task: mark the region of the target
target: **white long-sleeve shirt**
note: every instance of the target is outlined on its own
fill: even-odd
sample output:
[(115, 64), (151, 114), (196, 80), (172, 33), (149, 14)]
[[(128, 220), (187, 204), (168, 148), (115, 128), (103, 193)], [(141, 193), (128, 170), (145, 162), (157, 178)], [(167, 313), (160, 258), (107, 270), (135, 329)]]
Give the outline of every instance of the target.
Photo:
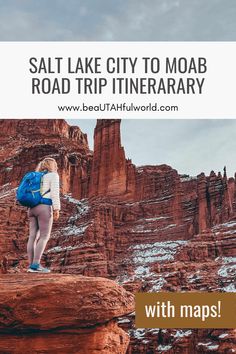
[[(61, 209), (60, 198), (60, 191), (59, 180), (59, 176), (57, 172), (47, 172), (42, 178), (41, 194), (46, 198), (50, 198), (52, 201), (52, 205), (54, 210), (59, 210)], [(49, 190), (51, 191), (49, 192), (44, 195), (43, 194), (48, 191)]]

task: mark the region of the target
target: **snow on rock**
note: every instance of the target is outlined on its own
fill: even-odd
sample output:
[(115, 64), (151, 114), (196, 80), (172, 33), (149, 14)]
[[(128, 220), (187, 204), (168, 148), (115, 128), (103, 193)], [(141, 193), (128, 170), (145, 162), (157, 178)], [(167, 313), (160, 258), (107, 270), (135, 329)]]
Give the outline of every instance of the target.
[(132, 322), (127, 318), (121, 318), (119, 319), (118, 317), (118, 324), (123, 324)]
[(197, 282), (201, 279), (204, 278), (200, 275), (200, 271), (199, 270), (197, 271), (193, 274), (190, 274), (190, 276), (188, 276), (188, 281), (189, 283), (193, 283)]
[(154, 204), (163, 203), (161, 202), (166, 201), (174, 197), (174, 195), (173, 194), (169, 194), (159, 198), (155, 198), (147, 199), (141, 203), (143, 204), (147, 204), (151, 203)]
[(140, 222), (146, 223), (150, 223), (151, 224), (153, 222), (163, 220), (167, 220), (171, 218), (168, 216), (157, 216), (157, 217), (141, 218), (139, 218), (136, 222), (136, 223), (140, 224)]
[(145, 225), (138, 225), (134, 227), (129, 231), (132, 233), (149, 233), (158, 232), (175, 227), (178, 225), (174, 224), (171, 224), (161, 228), (157, 228), (153, 229), (147, 228), (147, 225), (143, 224)]
[(179, 247), (187, 243), (187, 241), (179, 240), (175, 241), (166, 241), (153, 243), (141, 244), (133, 246), (132, 245), (129, 249), (133, 252), (132, 256), (134, 264), (141, 264), (143, 265), (153, 263), (155, 262), (170, 261), (174, 260), (174, 255), (176, 254), (178, 247)]
[(8, 183), (0, 187), (0, 199), (4, 198), (11, 195), (12, 193), (16, 191), (17, 188), (12, 189), (11, 187), (10, 189), (10, 183)]
[(220, 289), (225, 292), (236, 292), (236, 285), (235, 281), (236, 277), (236, 257), (216, 257), (215, 261), (221, 263), (221, 267), (218, 270), (218, 275), (220, 278), (220, 280), (223, 284)]
[(226, 292), (231, 292), (236, 293), (236, 285), (232, 283), (222, 288), (223, 291)]
[(147, 344), (151, 341), (147, 340), (142, 340), (142, 341), (143, 344)]
[(81, 202), (81, 200), (76, 199), (70, 196), (72, 195), (68, 194), (65, 194), (64, 196), (70, 203), (77, 204)]
[(2, 192), (0, 195), (0, 199), (4, 198), (10, 195), (12, 191), (13, 190), (9, 190), (9, 191)]
[(236, 263), (236, 257), (218, 257), (214, 260), (222, 262), (223, 263)]
[(61, 229), (62, 235), (65, 236), (81, 236), (83, 235), (85, 231), (91, 223), (90, 222), (85, 224), (77, 226), (75, 225), (70, 225)]
[(122, 276), (118, 276), (115, 280), (119, 283), (122, 283), (130, 281), (141, 280), (148, 283), (149, 287), (148, 292), (159, 292), (163, 287), (166, 283), (165, 278), (161, 275), (150, 271), (150, 266), (156, 262), (169, 262), (174, 260), (174, 256), (176, 253), (179, 247), (184, 245), (189, 241), (178, 240), (176, 241), (167, 241), (152, 243), (141, 244), (133, 246), (130, 246), (128, 250), (131, 255), (129, 261), (134, 264), (134, 275), (123, 274)]
[(172, 347), (171, 345), (164, 345), (160, 344), (157, 348), (157, 350), (161, 351), (162, 352), (170, 350)]
[[(86, 230), (92, 223), (92, 221), (88, 222), (89, 221), (85, 222), (86, 221), (82, 218), (85, 217), (88, 213), (90, 208), (88, 199), (84, 199), (80, 200), (73, 198), (68, 194), (69, 195), (64, 195), (64, 197), (67, 201), (76, 205), (76, 213), (69, 218), (67, 226), (63, 227), (60, 231), (61, 235), (64, 236), (82, 236)], [(76, 224), (77, 221), (80, 221), (80, 218), (82, 223), (80, 224)]]
[(148, 292), (159, 292), (167, 282), (166, 281), (163, 277), (158, 278), (156, 277), (157, 278), (153, 280), (148, 283), (153, 284), (151, 288)]
[(195, 176), (183, 176), (185, 177), (180, 177), (180, 181), (182, 182), (186, 182), (194, 180), (197, 180), (197, 177)]
[(65, 199), (71, 203), (76, 204), (78, 213), (77, 215), (79, 216), (83, 216), (87, 214), (90, 208), (89, 206), (89, 202), (87, 198), (80, 200), (73, 198), (68, 194), (69, 195), (64, 195)]
[(177, 330), (175, 334), (174, 335), (175, 338), (181, 338), (190, 336), (192, 333), (192, 331), (190, 330), (185, 331), (183, 330)]
[(236, 264), (230, 265), (232, 264), (224, 264), (226, 265), (222, 265), (218, 271), (218, 275), (221, 277), (226, 277), (235, 276), (236, 278)]
[(161, 275), (154, 273), (150, 271), (150, 267), (146, 266), (137, 266), (139, 267), (135, 268), (134, 275), (123, 274), (123, 275), (117, 277), (116, 280), (118, 283), (122, 285), (123, 283), (132, 281), (141, 280), (148, 283), (149, 285), (149, 290), (146, 292), (159, 292), (166, 283), (166, 281)]
[(163, 286), (166, 282), (164, 278), (159, 275), (150, 272), (149, 266), (153, 263), (158, 262), (166, 262), (174, 260), (174, 256), (177, 251), (178, 247), (187, 243), (187, 241), (179, 240), (177, 241), (168, 241), (158, 242), (151, 244), (150, 243), (131, 246), (129, 249), (132, 253), (131, 259), (135, 266), (134, 274), (136, 279), (139, 278), (149, 281), (149, 284), (153, 284), (150, 291), (160, 291)]
[(139, 329), (135, 329), (134, 331), (132, 328), (129, 332), (131, 336), (132, 334), (132, 338), (133, 337), (140, 340), (141, 338), (142, 340), (145, 336), (146, 332), (145, 328), (140, 328)]
[(199, 347), (202, 347), (208, 350), (209, 351), (214, 351), (218, 350), (219, 346), (218, 344), (213, 344), (212, 342), (208, 342), (204, 343), (200, 342), (198, 344)]
[(215, 230), (222, 229), (222, 227), (227, 228), (231, 227), (235, 227), (236, 226), (236, 222), (235, 221), (231, 221), (229, 222), (217, 225), (212, 228), (212, 230)]
[(149, 275), (150, 271), (150, 267), (146, 266), (141, 266), (143, 265), (139, 266), (136, 268), (135, 269), (135, 275), (139, 276), (148, 275)]
[(229, 334), (227, 333), (223, 333), (221, 334), (220, 334), (218, 338), (222, 339), (229, 336)]
[(148, 340), (144, 337), (147, 337), (148, 334), (156, 336), (159, 334), (159, 328), (146, 329), (144, 328), (139, 328), (137, 329), (130, 329), (128, 332), (130, 336), (140, 341), (145, 344), (146, 343), (148, 343)]
[(55, 247), (54, 247), (46, 251), (46, 253), (59, 253), (63, 251), (69, 251), (79, 248), (76, 246), (69, 246), (65, 247), (57, 246)]

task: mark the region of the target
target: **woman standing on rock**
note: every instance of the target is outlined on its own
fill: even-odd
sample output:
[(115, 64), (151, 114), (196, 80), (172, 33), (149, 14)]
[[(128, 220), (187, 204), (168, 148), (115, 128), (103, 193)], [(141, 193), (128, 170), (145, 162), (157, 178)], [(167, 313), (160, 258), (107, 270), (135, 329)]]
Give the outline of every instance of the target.
[[(41, 266), (40, 262), (47, 243), (50, 237), (53, 221), (59, 219), (60, 204), (59, 185), (59, 176), (57, 172), (57, 162), (52, 158), (48, 157), (41, 161), (36, 168), (36, 172), (44, 172), (41, 178), (41, 193), (43, 197), (42, 201), (46, 198), (46, 202), (33, 207), (28, 210), (29, 222), (29, 237), (27, 247), (27, 249), (29, 264), (28, 272), (36, 272), (49, 273), (50, 270)], [(45, 204), (48, 200), (51, 205)]]

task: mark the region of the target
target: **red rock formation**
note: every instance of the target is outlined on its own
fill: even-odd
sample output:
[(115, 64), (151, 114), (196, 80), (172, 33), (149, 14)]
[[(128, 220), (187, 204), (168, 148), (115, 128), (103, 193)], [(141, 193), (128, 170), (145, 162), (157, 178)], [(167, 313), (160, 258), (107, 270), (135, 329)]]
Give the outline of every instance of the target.
[(120, 132), (120, 120), (111, 120), (98, 120), (97, 123), (94, 134), (94, 151), (91, 175), (89, 194), (90, 197), (95, 196), (122, 196), (132, 194), (133, 190), (130, 181), (134, 176), (134, 167), (130, 160), (126, 161), (124, 149), (121, 145)]
[(67, 275), (53, 274), (43, 275), (27, 274), (19, 276), (14, 274), (2, 275), (0, 278), (0, 299), (1, 313), (6, 315), (1, 317), (0, 331), (4, 332), (35, 329), (40, 330), (47, 330), (65, 328), (83, 328), (106, 322), (116, 317), (132, 312), (134, 309), (134, 298), (132, 294), (127, 292), (120, 286), (108, 279), (102, 278), (86, 277), (74, 275)]
[[(26, 348), (30, 347), (36, 351), (53, 349), (57, 353), (59, 348), (54, 345), (56, 339), (63, 337), (59, 347), (68, 346), (68, 334), (70, 339), (74, 337), (74, 344), (69, 342), (73, 353), (95, 353), (99, 351), (103, 353), (115, 353), (120, 354), (126, 352), (129, 340), (127, 334), (115, 325), (113, 318), (132, 312), (134, 308), (134, 298), (132, 294), (127, 292), (109, 279), (56, 274), (40, 275), (30, 274), (18, 276), (13, 274), (0, 276), (0, 311), (1, 315), (0, 326), (0, 333), (7, 333), (11, 334), (26, 333), (23, 340), (16, 337), (12, 340), (18, 345), (10, 352), (19, 353), (26, 352)], [(0, 343), (0, 351), (4, 352), (9, 349), (8, 336), (1, 336)], [(54, 330), (54, 336), (48, 335), (49, 346), (45, 347), (45, 338), (43, 342), (42, 330), (50, 331)], [(30, 334), (33, 330), (35, 334), (33, 342)], [(20, 352), (18, 348), (25, 349)], [(32, 343), (37, 340), (36, 345)]]
[(228, 194), (229, 202), (230, 214), (233, 214), (235, 210), (235, 199), (236, 201), (235, 194), (235, 179), (233, 178), (229, 178), (228, 183)]
[(198, 176), (198, 192), (199, 220), (199, 228), (198, 233), (203, 232), (213, 226), (226, 221), (232, 216), (233, 212), (233, 196), (234, 190), (232, 180), (232, 178), (230, 183), (231, 187), (228, 187), (228, 182), (225, 169), (224, 177), (219, 173), (217, 177), (213, 170), (208, 178), (203, 173)]
[(87, 354), (117, 354), (126, 353), (129, 340), (129, 336), (120, 328), (117, 325), (114, 321), (109, 321), (108, 323), (94, 327), (90, 327), (85, 329), (76, 329), (64, 331), (35, 333), (31, 333), (30, 335), (22, 335), (5, 334), (0, 336), (0, 352), (3, 353), (19, 354), (26, 353), (45, 353), (56, 354), (60, 353)]
[[(198, 177), (198, 188), (197, 192), (198, 196), (198, 210), (199, 208), (198, 214), (199, 212), (198, 217), (199, 233), (206, 230), (210, 226), (208, 210), (207, 203), (207, 181), (204, 173), (201, 173)], [(212, 171), (210, 176), (214, 175), (214, 172)]]
[(84, 149), (88, 149), (87, 142), (87, 135), (81, 132), (80, 128), (76, 126), (69, 126), (64, 120), (56, 119), (38, 119), (36, 125), (34, 119), (30, 120), (30, 119), (11, 120), (1, 119), (0, 124), (1, 129), (0, 131), (1, 143), (5, 142), (5, 143), (9, 142), (9, 139), (24, 137), (31, 137), (31, 142), (38, 139), (41, 135), (45, 140), (50, 139), (50, 141), (54, 138), (57, 143), (58, 138), (66, 138), (76, 142), (80, 145), (84, 147)]

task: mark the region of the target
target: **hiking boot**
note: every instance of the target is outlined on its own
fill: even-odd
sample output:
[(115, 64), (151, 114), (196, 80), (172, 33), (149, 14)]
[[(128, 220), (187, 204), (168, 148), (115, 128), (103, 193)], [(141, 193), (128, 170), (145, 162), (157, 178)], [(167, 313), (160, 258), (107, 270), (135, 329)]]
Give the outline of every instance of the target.
[(33, 272), (40, 273), (50, 273), (51, 271), (47, 268), (42, 267), (40, 264), (31, 264), (27, 271), (28, 272), (30, 272), (35, 273)]

